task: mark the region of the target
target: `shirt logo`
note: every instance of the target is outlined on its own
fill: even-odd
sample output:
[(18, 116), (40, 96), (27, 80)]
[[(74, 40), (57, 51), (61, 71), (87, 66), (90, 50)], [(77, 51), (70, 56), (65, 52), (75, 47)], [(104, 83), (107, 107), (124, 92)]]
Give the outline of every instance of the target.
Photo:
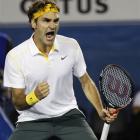
[(62, 55), (61, 60), (63, 60), (68, 56), (63, 56)]

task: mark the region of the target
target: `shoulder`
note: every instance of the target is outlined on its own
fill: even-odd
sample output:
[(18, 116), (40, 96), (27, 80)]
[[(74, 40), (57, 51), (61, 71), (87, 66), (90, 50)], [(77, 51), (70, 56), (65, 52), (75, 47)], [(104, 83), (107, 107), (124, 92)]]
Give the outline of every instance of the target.
[(78, 50), (76, 49), (80, 48), (80, 46), (77, 40), (73, 38), (61, 35), (57, 35), (56, 38), (58, 45), (66, 48), (67, 49), (71, 49)]
[(7, 57), (16, 57), (23, 56), (28, 50), (28, 48), (29, 40), (25, 40), (25, 41), (11, 49), (7, 54)]
[(73, 45), (79, 45), (78, 41), (76, 39), (69, 37), (61, 35), (57, 35), (56, 38), (58, 42), (62, 44), (65, 44), (70, 45), (68, 44)]

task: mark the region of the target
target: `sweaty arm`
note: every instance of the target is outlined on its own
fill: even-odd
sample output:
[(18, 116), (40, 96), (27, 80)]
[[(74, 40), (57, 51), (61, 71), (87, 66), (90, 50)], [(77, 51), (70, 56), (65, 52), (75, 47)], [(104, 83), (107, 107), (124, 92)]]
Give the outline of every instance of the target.
[(100, 95), (97, 88), (96, 87), (95, 83), (94, 83), (88, 74), (89, 73), (85, 73), (81, 78), (80, 76), (80, 82), (82, 86), (82, 88), (87, 98), (90, 102), (95, 108), (97, 111), (100, 116), (103, 108), (103, 106), (101, 100)]
[[(14, 105), (17, 110), (24, 110), (29, 108), (35, 104), (30, 105), (28, 104), (26, 99), (27, 95), (25, 93), (25, 89), (21, 88), (11, 88), (12, 97), (12, 101)], [(40, 83), (39, 83), (35, 89), (34, 92), (35, 95), (38, 100), (39, 101), (47, 96), (49, 92), (49, 87), (48, 83), (44, 82)]]

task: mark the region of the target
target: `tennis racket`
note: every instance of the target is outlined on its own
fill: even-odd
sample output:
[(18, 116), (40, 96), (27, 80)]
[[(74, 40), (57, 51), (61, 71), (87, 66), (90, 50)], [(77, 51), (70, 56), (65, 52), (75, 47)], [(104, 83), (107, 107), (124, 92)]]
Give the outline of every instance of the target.
[[(99, 82), (99, 87), (101, 92), (103, 96), (103, 98), (107, 107), (111, 107), (117, 109), (121, 109), (126, 107), (132, 101), (134, 89), (134, 85), (132, 80), (130, 76), (127, 71), (123, 68), (115, 64), (109, 64), (111, 65), (107, 65), (102, 71), (100, 75)], [(106, 140), (109, 132), (110, 124), (106, 123), (104, 123), (104, 124), (100, 140)]]

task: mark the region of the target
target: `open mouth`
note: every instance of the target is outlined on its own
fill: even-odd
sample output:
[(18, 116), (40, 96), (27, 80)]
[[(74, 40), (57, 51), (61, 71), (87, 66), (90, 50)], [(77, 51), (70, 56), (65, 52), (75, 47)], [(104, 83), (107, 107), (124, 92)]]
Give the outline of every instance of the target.
[(50, 31), (46, 33), (46, 36), (47, 40), (53, 40), (55, 35), (55, 31)]
[(53, 31), (49, 31), (51, 32), (47, 32), (46, 35), (48, 36), (52, 36), (56, 33)]

